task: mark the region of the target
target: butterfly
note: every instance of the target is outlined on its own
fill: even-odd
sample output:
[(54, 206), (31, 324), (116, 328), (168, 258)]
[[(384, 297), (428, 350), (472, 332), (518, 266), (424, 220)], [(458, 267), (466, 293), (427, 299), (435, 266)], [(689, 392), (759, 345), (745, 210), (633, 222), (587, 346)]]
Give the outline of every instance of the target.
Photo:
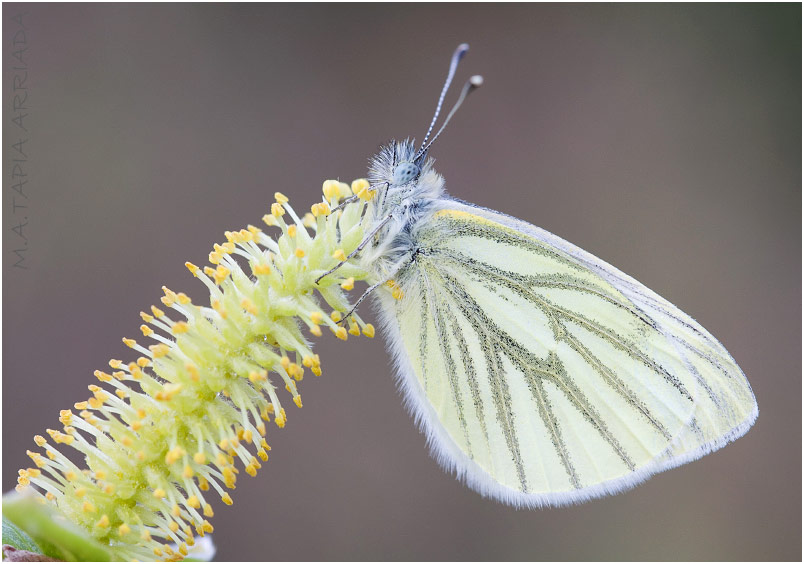
[(618, 269), (543, 229), (504, 214), (454, 199), (444, 193), (444, 180), (434, 169), (428, 151), (469, 93), (482, 84), (482, 77), (472, 76), (436, 135), (429, 140), (446, 94), (468, 44), (456, 49), (430, 126), (418, 150), (412, 141), (391, 142), (371, 160), (369, 182), (378, 191), (368, 210), (369, 234), (358, 248), (360, 262), (377, 280), (358, 302), (373, 293), (406, 404), (427, 437), (433, 455), (441, 465), (483, 495), (519, 507), (560, 506), (620, 492), (661, 471), (692, 461), (745, 434), (758, 416), (758, 407), (747, 379), (723, 345), (687, 314)]

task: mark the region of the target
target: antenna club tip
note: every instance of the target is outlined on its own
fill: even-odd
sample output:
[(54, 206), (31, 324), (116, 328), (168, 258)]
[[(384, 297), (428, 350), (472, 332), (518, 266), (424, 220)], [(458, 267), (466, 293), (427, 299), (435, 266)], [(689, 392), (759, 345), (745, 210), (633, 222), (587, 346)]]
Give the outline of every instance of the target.
[(473, 75), (469, 80), (470, 84), (474, 87), (481, 87), (484, 82), (484, 78), (480, 75)]

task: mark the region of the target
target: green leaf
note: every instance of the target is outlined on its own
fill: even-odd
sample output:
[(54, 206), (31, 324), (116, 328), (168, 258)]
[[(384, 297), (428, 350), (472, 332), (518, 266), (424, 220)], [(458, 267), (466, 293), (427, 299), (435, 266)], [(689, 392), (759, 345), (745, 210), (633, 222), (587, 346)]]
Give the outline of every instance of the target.
[(17, 549), (36, 553), (43, 554), (42, 549), (22, 530), (3, 516), (2, 521), (2, 543), (9, 545)]
[[(113, 560), (110, 550), (93, 539), (84, 531), (68, 521), (51, 506), (41, 505), (33, 497), (11, 493), (3, 496), (2, 501), (3, 517), (13, 523), (39, 546), (37, 552), (62, 560), (73, 561), (108, 561)], [(5, 538), (5, 526), (2, 532)]]

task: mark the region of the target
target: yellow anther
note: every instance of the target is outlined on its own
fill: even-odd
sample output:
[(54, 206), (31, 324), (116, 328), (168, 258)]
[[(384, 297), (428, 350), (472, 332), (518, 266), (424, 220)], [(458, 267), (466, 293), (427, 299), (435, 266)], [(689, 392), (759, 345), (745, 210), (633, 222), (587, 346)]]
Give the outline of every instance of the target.
[(287, 232), (288, 236), (292, 238), (296, 237), (297, 233), (297, 228), (295, 224), (292, 224), (288, 226)]
[(159, 318), (163, 316), (164, 312), (160, 309), (155, 306), (151, 306), (151, 310), (154, 316), (154, 317)]
[(127, 338), (123, 338), (122, 340), (124, 344), (126, 344), (128, 347), (133, 348), (135, 347), (137, 343), (134, 339)]
[(250, 464), (245, 467), (245, 469), (246, 473), (254, 478), (257, 474), (257, 468)]
[(213, 526), (207, 521), (205, 519), (202, 524), (203, 531), (207, 533), (212, 533), (214, 530)]
[(167, 452), (165, 456), (165, 462), (170, 465), (174, 463), (180, 459), (186, 452), (180, 447), (176, 446)]
[(329, 205), (325, 202), (320, 202), (311, 206), (311, 212), (314, 217), (325, 216), (330, 215), (330, 209)]
[(351, 184), (351, 189), (353, 193), (357, 195), (364, 190), (368, 189), (370, 185), (366, 179), (361, 178), (354, 180)]
[(179, 525), (175, 521), (171, 521), (168, 527), (173, 533), (176, 533), (179, 529)]
[(351, 291), (354, 287), (354, 279), (353, 277), (349, 277), (341, 283), (341, 288), (347, 291)]
[[(47, 443), (46, 439), (43, 436), (39, 435), (35, 435), (34, 440), (36, 444), (40, 447), (44, 447)], [(76, 403), (76, 409), (81, 409), (77, 407), (78, 403), (77, 405)]]
[(153, 329), (144, 324), (140, 326), (140, 329), (144, 336), (147, 337), (153, 334), (154, 333)]
[(122, 444), (127, 447), (129, 447), (133, 444), (133, 440), (130, 436), (126, 435), (120, 439), (121, 444)]
[(138, 366), (142, 368), (146, 367), (150, 365), (150, 361), (151, 360), (146, 357), (139, 357), (136, 362)]
[[(73, 471), (67, 471), (64, 475), (67, 480), (72, 482), (73, 481), (77, 478), (77, 474)], [(29, 469), (29, 471), (31, 470), (35, 470), (33, 469)]]
[(235, 488), (236, 477), (234, 472), (230, 466), (226, 466), (228, 467), (223, 468), (222, 472), (224, 484), (231, 489)]
[(279, 192), (275, 192), (274, 197), (276, 201), (280, 204), (284, 204), (288, 203), (289, 199), (283, 194)]
[[(220, 262), (222, 258), (220, 254), (214, 251), (209, 253), (208, 257), (208, 261), (212, 264), (218, 265)], [(206, 267), (204, 270), (206, 274)]]
[(124, 523), (118, 527), (118, 535), (122, 537), (127, 535), (131, 532), (131, 528), (126, 524)]
[(85, 513), (94, 513), (96, 510), (95, 506), (90, 502), (89, 501), (85, 501), (82, 505), (82, 511)]
[(272, 271), (270, 266), (266, 264), (259, 264), (254, 267), (254, 273), (257, 275), (267, 275), (271, 274), (271, 270)]
[(314, 217), (313, 214), (308, 212), (303, 216), (302, 221), (303, 225), (308, 228), (314, 228), (316, 225), (315, 215)]
[(140, 536), (141, 540), (146, 541), (151, 541), (151, 536), (149, 532), (149, 531), (144, 529), (141, 533)]
[(278, 223), (275, 216), (269, 214), (265, 214), (262, 218), (263, 221), (266, 225), (271, 226), (276, 226), (279, 224)]
[(204, 465), (206, 462), (206, 455), (202, 452), (196, 452), (193, 457), (193, 459), (196, 463), (200, 465)]
[(267, 372), (265, 371), (260, 372), (252, 371), (248, 374), (248, 379), (253, 383), (267, 380)]
[(94, 375), (99, 381), (104, 382), (109, 382), (113, 379), (111, 375), (102, 371), (98, 370), (94, 370)]
[(166, 493), (164, 489), (160, 488), (156, 488), (153, 493), (153, 497), (157, 498), (158, 499), (162, 499), (166, 497)]
[[(79, 487), (75, 489), (74, 493), (75, 497), (79, 498), (79, 499), (83, 497), (87, 493), (87, 489), (84, 487)], [(88, 503), (90, 502), (85, 502)]]
[(290, 364), (290, 360), (287, 356), (283, 356), (280, 360), (280, 364), (286, 371)]
[(170, 349), (167, 345), (163, 343), (158, 343), (160, 344), (152, 345), (148, 347), (152, 354), (154, 358), (160, 358), (165, 356), (169, 353)]
[(261, 421), (260, 420), (257, 424), (257, 429), (260, 434), (260, 435), (264, 436), (266, 432), (266, 429), (265, 424)]
[(299, 365), (295, 363), (291, 363), (289, 367), (288, 366), (288, 371), (289, 375), (297, 380), (301, 380), (303, 376), (303, 369)]
[(323, 184), (322, 189), (324, 196), (329, 200), (339, 197), (340, 193), (340, 189), (339, 182), (335, 180), (326, 180)]
[(128, 396), (128, 394), (125, 390), (119, 389), (115, 391), (115, 393), (119, 398), (124, 399)]
[(271, 213), (275, 218), (279, 218), (285, 214), (285, 211), (282, 205), (278, 203), (273, 203), (271, 207)]
[(182, 384), (176, 383), (167, 383), (163, 385), (163, 386), (161, 391), (157, 392), (154, 396), (155, 399), (162, 401), (169, 401), (182, 390), (183, 387)]
[(188, 549), (187, 544), (183, 542), (179, 546), (179, 553), (183, 556), (187, 556), (188, 554)]
[(171, 510), (171, 514), (175, 517), (179, 517), (181, 514), (181, 509), (179, 505), (174, 503)]
[(180, 334), (185, 333), (190, 329), (187, 323), (183, 321), (179, 321), (174, 324), (171, 328), (172, 334)]
[(357, 324), (353, 323), (350, 323), (349, 334), (353, 335), (354, 336), (359, 336), (361, 332)]
[(225, 450), (228, 448), (229, 444), (229, 440), (225, 438), (219, 441), (218, 445), (220, 449)]
[(143, 425), (141, 421), (135, 420), (129, 426), (132, 431), (136, 432), (140, 429), (141, 429)]
[(61, 410), (59, 420), (62, 424), (66, 425), (70, 425), (72, 418), (73, 414), (71, 410)]
[(105, 484), (103, 488), (103, 492), (107, 495), (112, 495), (115, 490), (115, 486), (112, 484)]
[(204, 506), (203, 513), (205, 517), (213, 518), (214, 514), (212, 507), (208, 504), (205, 504)]
[(257, 453), (261, 460), (266, 461), (268, 460), (268, 455), (264, 450), (260, 449)]
[(317, 337), (321, 337), (322, 336), (322, 332), (321, 328), (317, 325), (313, 325), (310, 329), (310, 333)]
[(283, 407), (280, 411), (279, 415), (275, 418), (275, 422), (278, 427), (283, 429), (287, 421), (287, 417), (284, 409)]
[(257, 307), (249, 299), (245, 298), (241, 302), (241, 307), (253, 315), (257, 316), (258, 312)]
[(341, 262), (345, 261), (347, 258), (345, 253), (342, 249), (338, 249), (332, 254), (332, 258), (333, 258)]
[(323, 315), (318, 311), (314, 311), (310, 313), (310, 318), (313, 323), (317, 325), (322, 323), (323, 321)]
[(98, 527), (103, 528), (107, 528), (110, 526), (110, 522), (108, 517), (105, 513), (95, 525)]
[(292, 398), (297, 407), (301, 408), (302, 406), (302, 402), (301, 397), (302, 396), (298, 395)]
[(401, 300), (404, 296), (404, 294), (400, 288), (396, 287), (392, 292), (392, 297), (396, 300)]
[(300, 258), (304, 258), (306, 253), (305, 252), (303, 249), (299, 248), (297, 248), (294, 253), (296, 257)]
[(122, 368), (123, 364), (122, 361), (114, 359), (109, 360), (109, 365), (111, 368), (116, 370)]
[(248, 444), (252, 443), (253, 438), (253, 434), (251, 430), (244, 430), (243, 433), (243, 440), (245, 440)]
[[(252, 236), (252, 239), (259, 233), (263, 230), (253, 225), (249, 224), (248, 226), (247, 224), (247, 229)], [(231, 252), (234, 250), (234, 245), (232, 245), (230, 250), (228, 251)]]
[(215, 274), (215, 270), (208, 266), (205, 266), (203, 270), (206, 275), (210, 277), (214, 277)]
[(190, 262), (185, 262), (185, 265), (192, 274), (197, 277), (199, 271), (199, 267), (194, 264)]
[(145, 410), (141, 409), (138, 409), (136, 413), (138, 418), (140, 419), (144, 419), (145, 418), (147, 414)]
[(225, 280), (231, 273), (229, 269), (223, 266), (219, 265), (215, 270), (214, 275), (215, 283), (219, 285)]
[(191, 299), (185, 293), (181, 292), (180, 291), (177, 295), (178, 302), (182, 305), (187, 305), (191, 303)]
[(330, 315), (331, 319), (335, 322), (337, 323), (341, 321), (342, 319), (342, 315), (340, 312), (333, 310)]

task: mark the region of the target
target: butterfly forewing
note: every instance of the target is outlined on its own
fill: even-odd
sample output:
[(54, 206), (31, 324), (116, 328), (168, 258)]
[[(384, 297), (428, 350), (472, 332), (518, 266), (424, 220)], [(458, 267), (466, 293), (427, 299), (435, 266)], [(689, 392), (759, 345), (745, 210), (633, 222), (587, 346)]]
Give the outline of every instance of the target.
[(476, 490), (521, 505), (559, 504), (617, 491), (661, 469), (700, 455), (747, 420), (755, 405), (745, 378), (722, 346), (695, 322), (662, 299), (612, 267), (544, 231), (495, 212), (444, 200), (442, 209), (415, 230), (416, 259), (398, 275), (405, 295), (397, 302), (383, 295), (382, 304), (396, 349), (402, 381), (411, 406), (424, 425), (441, 462), (461, 473)]

